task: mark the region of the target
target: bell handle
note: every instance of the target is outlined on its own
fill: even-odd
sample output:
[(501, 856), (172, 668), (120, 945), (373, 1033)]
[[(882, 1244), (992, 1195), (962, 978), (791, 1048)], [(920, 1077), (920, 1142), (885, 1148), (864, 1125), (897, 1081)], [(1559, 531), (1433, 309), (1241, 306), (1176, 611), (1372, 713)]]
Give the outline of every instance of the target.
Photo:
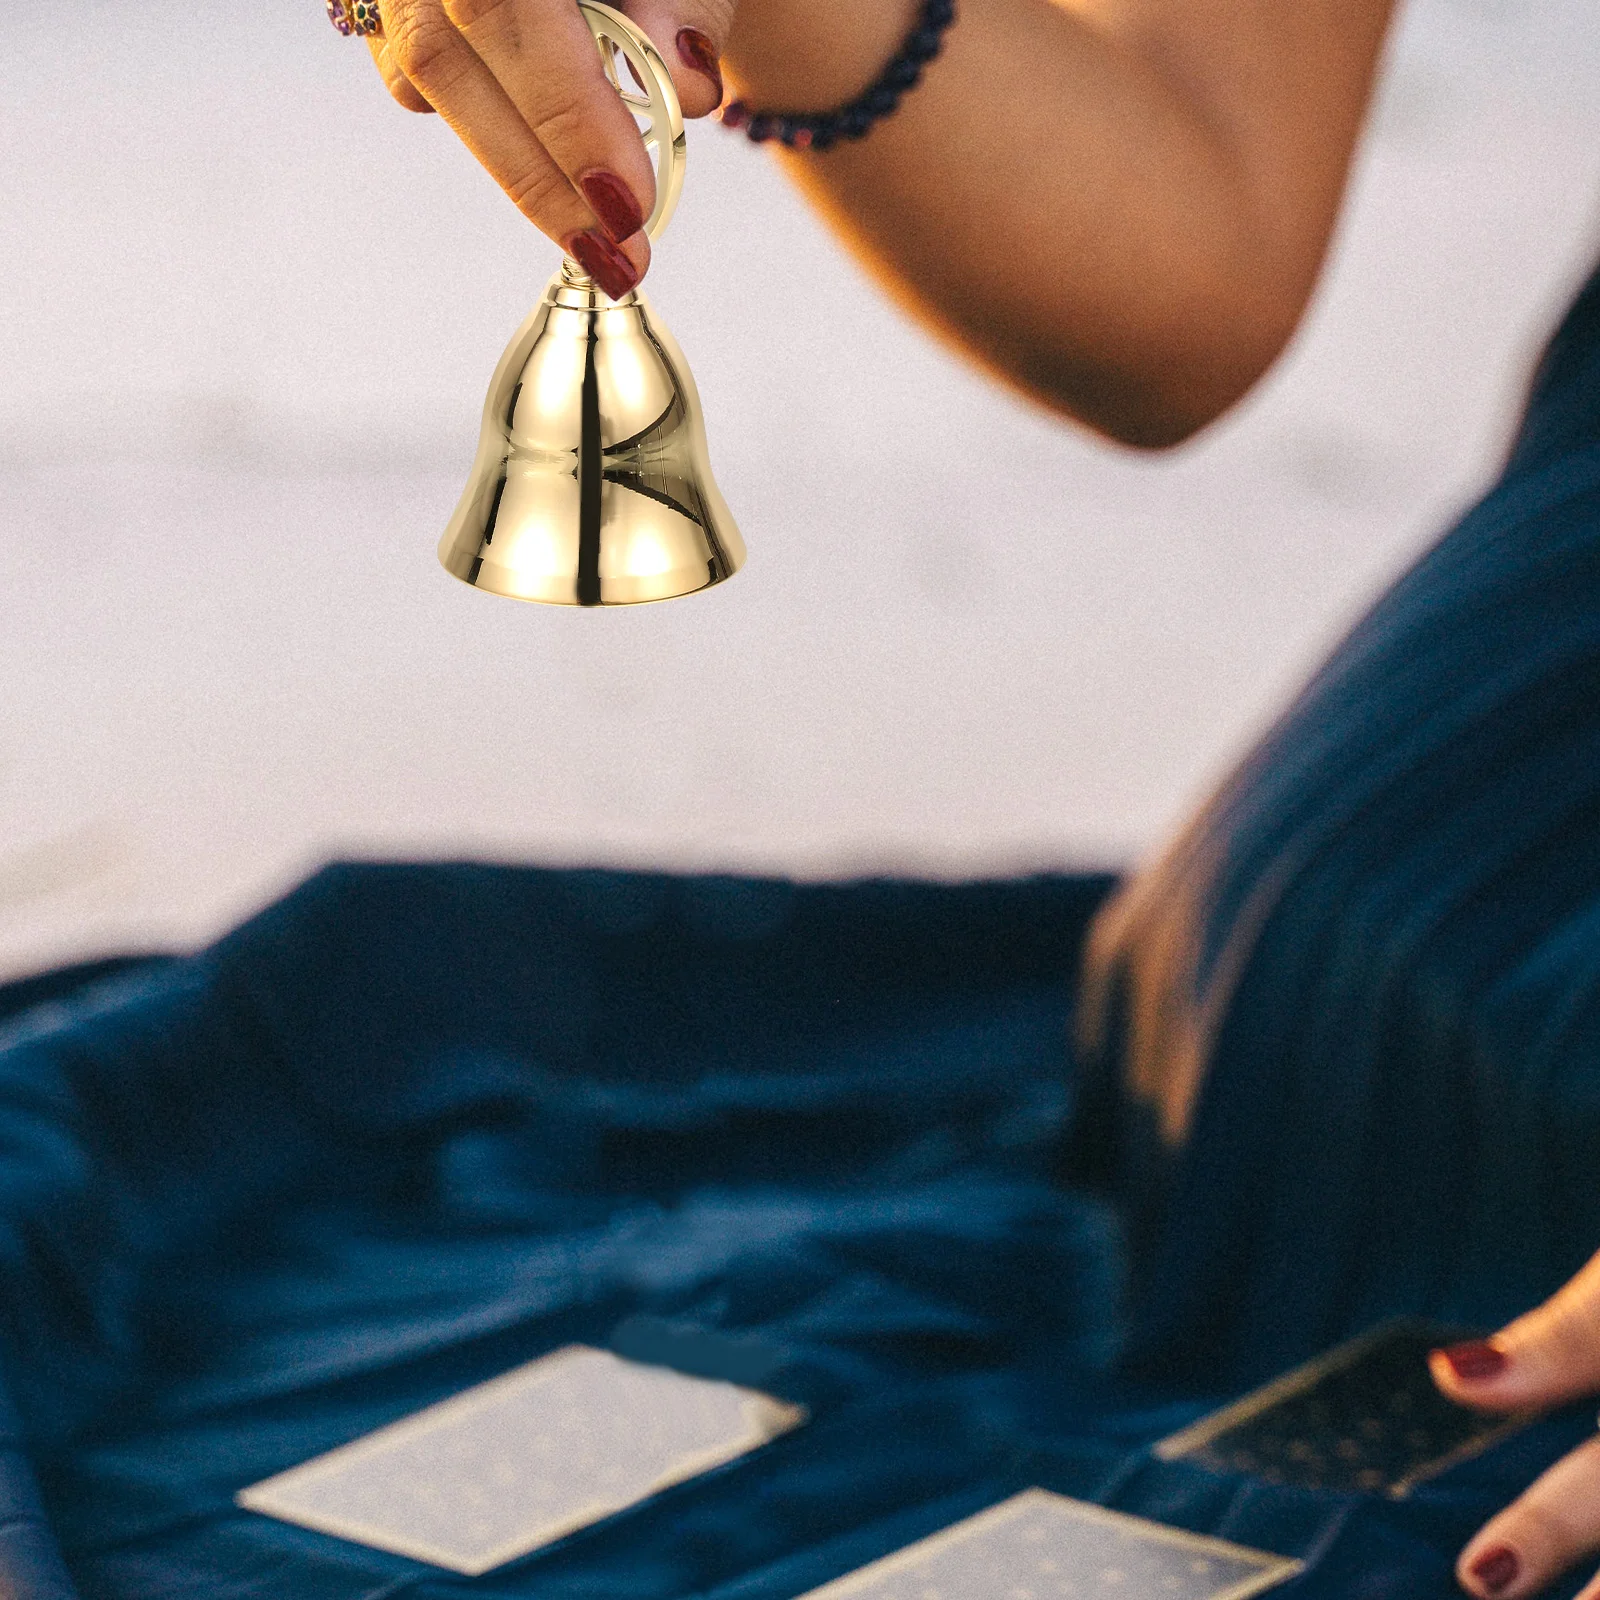
[[(679, 100), (668, 66), (646, 34), (624, 14), (599, 0), (576, 0), (599, 49), (606, 74), (630, 112), (645, 122), (641, 135), (655, 167), (656, 191), (654, 206), (643, 228), (653, 243), (669, 222), (682, 189), (686, 154), (686, 133)], [(624, 80), (624, 62), (633, 82)]]

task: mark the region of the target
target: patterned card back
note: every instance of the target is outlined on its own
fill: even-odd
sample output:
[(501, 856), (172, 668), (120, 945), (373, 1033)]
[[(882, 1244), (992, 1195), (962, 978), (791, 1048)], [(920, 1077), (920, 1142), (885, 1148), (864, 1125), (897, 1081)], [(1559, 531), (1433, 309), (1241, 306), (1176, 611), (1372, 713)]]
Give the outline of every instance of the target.
[(1428, 1369), (1428, 1351), (1461, 1336), (1459, 1331), (1408, 1319), (1387, 1323), (1323, 1354), (1157, 1444), (1156, 1455), (1163, 1460), (1186, 1459), (1215, 1472), (1247, 1474), (1265, 1481), (1324, 1491), (1379, 1494), (1402, 1500), (1417, 1486), (1479, 1453), (1528, 1423), (1529, 1413), (1494, 1416), (1474, 1412), (1442, 1396)]
[(1302, 1571), (1299, 1561), (1197, 1535), (1033, 1488), (807, 1594), (802, 1600), (984, 1600), (1244, 1600)]
[(568, 1346), (247, 1489), (235, 1496), (242, 1508), (475, 1577), (646, 1497), (753, 1449), (804, 1421), (805, 1411), (735, 1384), (640, 1364), (588, 1346)]

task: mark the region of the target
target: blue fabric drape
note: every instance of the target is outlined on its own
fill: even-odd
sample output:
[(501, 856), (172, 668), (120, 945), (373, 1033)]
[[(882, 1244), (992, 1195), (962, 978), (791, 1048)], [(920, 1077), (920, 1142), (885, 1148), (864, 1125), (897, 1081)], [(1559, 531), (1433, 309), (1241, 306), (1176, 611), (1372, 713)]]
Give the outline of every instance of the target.
[[(839, 1495), (868, 1423), (837, 1420), (858, 1403), (883, 1420), (906, 1389), (905, 1430), (877, 1443), (888, 1509), (967, 1483), (992, 1445), (928, 1446), (970, 1426), (942, 1387), (1047, 1358), (1094, 1368), (1109, 1355), (1116, 1260), (1104, 1211), (1056, 1191), (1045, 1170), (1069, 1102), (1061, 1061), (1075, 945), (1104, 880), (1066, 880), (947, 890), (888, 884), (841, 888), (493, 868), (334, 868), (209, 951), (125, 973), (68, 1006), (33, 1007), (0, 1048), (0, 1352), (53, 1525), (83, 1593), (117, 1595), (196, 1583), (245, 1594), (259, 1565), (300, 1591), (362, 1592), (395, 1566), (365, 1552), (303, 1553), (306, 1537), (232, 1508), (238, 1487), (572, 1338), (603, 1343), (641, 1318), (720, 1334), (776, 1388), (815, 1407), (820, 1421), (783, 1465), (807, 1485), (768, 1539), (849, 1524), (873, 1503), (865, 1485)], [(662, 1554), (633, 1547), (630, 1586), (648, 1592)]]
[[(0, 1349), (17, 1416), (0, 1455), (0, 1594), (20, 1600), (419, 1596), (790, 1597), (1031, 1482), (1313, 1560), (1304, 1593), (1448, 1595), (1450, 1554), (1480, 1517), (1593, 1422), (1560, 1417), (1398, 1506), (1287, 1490), (1152, 1459), (1149, 1444), (1221, 1396), (1140, 1389), (1114, 1375), (1121, 1252), (1112, 1214), (1053, 1175), (1072, 1102), (1063, 1060), (1078, 943), (1106, 880), (1066, 879), (954, 888), (885, 884), (833, 887), (460, 867), (331, 869), (206, 953), (101, 976), (74, 1000), (32, 1006), (0, 1046)], [(237, 1510), (236, 1489), (572, 1339), (637, 1350), (642, 1332), (660, 1350), (712, 1350), (716, 1369), (808, 1404), (815, 1420), (764, 1449), (485, 1578), (469, 1581)]]

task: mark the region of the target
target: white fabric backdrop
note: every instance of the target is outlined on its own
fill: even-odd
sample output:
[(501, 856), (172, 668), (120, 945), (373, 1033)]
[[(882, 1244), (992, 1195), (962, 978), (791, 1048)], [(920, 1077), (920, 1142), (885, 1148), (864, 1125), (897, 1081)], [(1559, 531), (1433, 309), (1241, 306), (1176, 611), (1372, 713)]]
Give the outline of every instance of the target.
[(1492, 471), (1531, 355), (1600, 239), (1600, 15), (1592, 0), (1415, 0), (1399, 37), (1332, 272), (1302, 338), (1259, 396), (1189, 449), (1155, 461), (1104, 449), (996, 391), (903, 323), (821, 233), (760, 154), (711, 125), (692, 130), (689, 189), (649, 285), (698, 374), (720, 480), (752, 548), (747, 571), (707, 597), (632, 612), (576, 614), (479, 597), (444, 577), (432, 553), (471, 456), (489, 370), (556, 261), (437, 124), (392, 109), (359, 49), (335, 37), (315, 0), (255, 8), (76, 0), (8, 18), (10, 68), (0, 125), (0, 974), (100, 950), (207, 938), (331, 854), (460, 854), (839, 874), (888, 869), (942, 876), (1123, 861), (1149, 846), (1222, 769), (1348, 620)]

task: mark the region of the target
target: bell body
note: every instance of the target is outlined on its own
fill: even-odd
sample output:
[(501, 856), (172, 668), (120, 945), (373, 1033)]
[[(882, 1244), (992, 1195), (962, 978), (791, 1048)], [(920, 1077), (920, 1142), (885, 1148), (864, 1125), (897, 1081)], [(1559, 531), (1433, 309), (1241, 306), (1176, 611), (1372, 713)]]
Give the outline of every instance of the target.
[(439, 547), (440, 560), (452, 574), (479, 588), (519, 599), (584, 606), (631, 604), (689, 594), (728, 577), (744, 562), (744, 544), (712, 476), (700, 403), (692, 377), (674, 340), (636, 291), (615, 302), (569, 269), (558, 274), (501, 359), (490, 386), (473, 474)]

